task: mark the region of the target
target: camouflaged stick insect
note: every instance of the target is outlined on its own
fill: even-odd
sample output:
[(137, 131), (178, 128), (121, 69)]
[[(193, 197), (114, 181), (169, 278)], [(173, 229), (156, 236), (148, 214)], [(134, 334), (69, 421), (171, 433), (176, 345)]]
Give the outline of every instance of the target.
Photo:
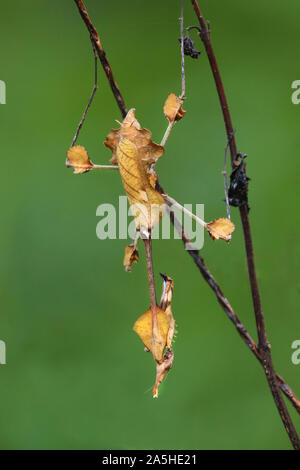
[[(164, 154), (164, 147), (151, 141), (151, 131), (141, 127), (135, 117), (134, 108), (128, 112), (119, 129), (112, 129), (107, 136), (104, 145), (112, 151), (111, 165), (95, 165), (90, 159), (85, 149), (79, 145), (73, 146), (67, 151), (67, 166), (74, 168), (74, 173), (85, 173), (94, 169), (118, 169), (134, 218), (136, 226), (136, 236), (133, 244), (125, 247), (125, 255), (123, 263), (126, 270), (130, 271), (133, 263), (138, 262), (138, 252), (137, 247), (139, 238), (142, 238), (145, 246), (147, 269), (150, 292), (151, 306), (137, 321), (134, 326), (134, 330), (139, 335), (147, 349), (150, 350), (157, 365), (157, 376), (153, 393), (154, 398), (158, 396), (158, 386), (168, 370), (172, 367), (174, 355), (171, 346), (174, 331), (173, 316), (168, 314), (166, 303), (163, 308), (157, 304), (156, 298), (152, 260), (151, 231), (159, 222), (166, 209), (166, 204), (178, 207), (207, 229), (213, 239), (222, 238), (228, 242), (235, 225), (227, 219), (218, 219), (210, 223), (206, 223), (187, 210), (171, 197), (157, 189), (157, 177), (155, 169), (156, 162)], [(186, 113), (182, 109), (183, 100), (172, 93), (168, 98), (164, 106), (164, 112), (169, 122), (169, 128)]]
[[(166, 206), (174, 205), (205, 227), (213, 239), (222, 238), (228, 242), (234, 229), (234, 224), (226, 219), (218, 219), (208, 224), (187, 210), (176, 201), (163, 192), (159, 185), (155, 169), (156, 162), (164, 154), (164, 147), (172, 129), (177, 121), (184, 117), (185, 112), (182, 108), (185, 96), (185, 87), (183, 39), (181, 41), (182, 77), (182, 92), (179, 98), (172, 92), (168, 97), (164, 105), (164, 113), (169, 122), (167, 129), (160, 145), (154, 143), (151, 139), (151, 131), (141, 128), (132, 108), (125, 116), (125, 107), (120, 93), (117, 100), (122, 113), (125, 117), (119, 128), (111, 130), (103, 144), (112, 151), (111, 165), (97, 165), (93, 163), (84, 147), (75, 144), (98, 86), (97, 81), (97, 62), (96, 47), (103, 66), (102, 48), (99, 38), (94, 39), (92, 27), (91, 36), (95, 61), (95, 83), (89, 100), (75, 134), (71, 147), (67, 153), (66, 165), (73, 168), (76, 174), (85, 173), (95, 169), (108, 169), (119, 170), (122, 181), (136, 225), (136, 236), (133, 244), (125, 247), (125, 255), (123, 263), (126, 271), (130, 271), (133, 263), (138, 262), (138, 252), (137, 247), (139, 238), (143, 239), (145, 247), (151, 306), (135, 323), (134, 329), (139, 335), (145, 346), (152, 354), (157, 364), (156, 382), (153, 391), (153, 396), (157, 398), (159, 385), (166, 373), (172, 367), (174, 354), (171, 348), (175, 324), (170, 305), (173, 288), (173, 281), (166, 276), (164, 280), (164, 294), (170, 297), (169, 302), (165, 299), (161, 301), (161, 306), (157, 305), (155, 289), (152, 258), (151, 231), (159, 222), (165, 211)], [(181, 37), (183, 38), (183, 7), (181, 13)], [(84, 19), (86, 23), (90, 22), (86, 11), (80, 10), (85, 15)], [(107, 73), (107, 60), (105, 56), (104, 68)], [(107, 78), (111, 79), (113, 75), (109, 73)], [(117, 88), (115, 83), (111, 88)]]
[[(150, 131), (141, 128), (134, 115), (134, 110), (130, 110), (118, 130), (113, 130), (108, 134), (105, 144), (112, 152), (111, 164), (117, 164), (126, 193), (132, 209), (136, 225), (137, 236), (133, 246), (126, 247), (124, 264), (127, 270), (131, 269), (132, 262), (138, 262), (137, 244), (139, 237), (142, 237), (145, 245), (151, 302), (151, 307), (135, 325), (135, 331), (139, 332), (144, 343), (152, 353), (156, 363), (162, 365), (166, 360), (170, 369), (170, 352), (167, 358), (163, 355), (167, 342), (170, 346), (170, 325), (169, 316), (157, 305), (154, 284), (151, 248), (151, 230), (159, 221), (165, 209), (165, 199), (155, 188), (157, 178), (154, 167), (157, 160), (163, 153), (163, 147), (152, 142)], [(68, 152), (68, 166), (72, 166), (76, 173), (83, 173), (99, 167), (93, 164), (84, 148), (79, 146), (72, 146)], [(103, 165), (104, 169), (110, 168)]]

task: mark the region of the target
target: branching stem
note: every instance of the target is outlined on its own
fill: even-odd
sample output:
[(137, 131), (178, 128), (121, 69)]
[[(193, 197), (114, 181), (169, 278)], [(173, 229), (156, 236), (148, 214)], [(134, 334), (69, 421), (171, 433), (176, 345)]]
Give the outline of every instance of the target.
[[(242, 222), (249, 276), (253, 304), (257, 329), (258, 341), (258, 350), (269, 386), (275, 403), (287, 433), (294, 448), (300, 451), (300, 441), (280, 391), (273, 364), (270, 350), (270, 346), (268, 342), (262, 309), (255, 267), (252, 238), (247, 205), (240, 207), (240, 216)], [(204, 44), (215, 82), (223, 115), (231, 156), (232, 168), (237, 158), (237, 147), (231, 117), (223, 84), (219, 68), (210, 39), (210, 31), (199, 7), (197, 0), (191, 0), (193, 7), (201, 28), (199, 34)]]
[[(264, 350), (261, 346), (264, 342), (263, 327), (259, 332), (259, 349), (235, 313), (232, 307), (196, 249), (188, 251), (204, 279), (213, 291), (219, 303), (227, 316), (231, 321), (244, 342), (263, 366), (275, 400), (277, 406), (289, 436), (295, 448), (299, 449), (300, 445), (297, 434), (288, 414), (284, 403), (279, 391), (279, 387), (300, 414), (300, 401), (282, 377), (275, 373), (273, 366), (270, 362), (270, 352), (266, 341)], [(233, 132), (232, 123), (222, 82), (210, 41), (210, 33), (196, 1), (191, 0), (201, 27), (201, 37), (204, 43), (214, 76), (220, 101), (228, 138)], [(99, 57), (113, 92), (123, 118), (127, 113), (125, 103), (113, 77), (111, 68), (104, 52), (97, 32), (90, 20), (84, 4), (81, 0), (74, 0), (94, 42)], [(156, 308), (156, 299), (152, 261), (151, 240), (144, 239), (147, 259), (147, 267), (151, 301), (151, 307)], [(246, 223), (244, 229), (247, 253), (249, 252), (248, 258), (253, 258), (253, 252), (250, 225)], [(171, 210), (170, 217), (181, 236), (184, 246), (191, 244), (180, 223)], [(236, 160), (237, 153), (235, 138), (228, 139), (232, 163)], [(248, 216), (246, 208), (241, 208), (241, 219), (247, 222)], [(253, 277), (254, 264), (248, 261), (249, 273)], [(259, 309), (260, 305), (259, 297), (255, 296), (255, 309)], [(258, 289), (254, 282), (252, 291), (256, 294)], [(160, 190), (164, 194), (162, 187), (157, 183)], [(259, 325), (264, 325), (259, 317)], [(166, 140), (172, 128), (172, 125), (167, 134)], [(271, 370), (271, 376), (267, 376)]]

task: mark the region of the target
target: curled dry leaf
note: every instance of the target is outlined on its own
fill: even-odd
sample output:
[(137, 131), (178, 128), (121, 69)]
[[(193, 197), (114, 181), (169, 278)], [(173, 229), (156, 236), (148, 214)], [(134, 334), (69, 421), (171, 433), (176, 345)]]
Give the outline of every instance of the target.
[(159, 221), (165, 209), (165, 200), (155, 188), (156, 176), (154, 166), (158, 158), (162, 156), (164, 150), (162, 146), (158, 145), (151, 141), (151, 133), (148, 129), (143, 129), (135, 118), (134, 109), (130, 109), (119, 130), (112, 130), (107, 137), (104, 145), (111, 149), (113, 156), (110, 162), (118, 164), (124, 188), (126, 192), (136, 224), (138, 230), (143, 233), (143, 229), (147, 231), (156, 225)]
[(235, 225), (229, 219), (225, 218), (219, 218), (207, 224), (206, 227), (212, 239), (215, 240), (220, 238), (228, 242), (230, 241), (231, 237), (232, 234), (235, 229)]
[(164, 105), (164, 113), (169, 122), (177, 121), (184, 117), (184, 116), (186, 112), (182, 109), (183, 101), (182, 99), (178, 97), (173, 93), (170, 93)]
[(94, 166), (90, 159), (86, 150), (83, 146), (77, 145), (75, 146), (70, 147), (67, 153), (67, 166), (74, 168), (74, 172), (75, 174), (79, 174), (87, 172)]
[(131, 271), (133, 263), (138, 263), (139, 259), (139, 256), (138, 251), (135, 247), (133, 243), (132, 245), (127, 245), (125, 248), (125, 254), (123, 262), (124, 267), (127, 272)]

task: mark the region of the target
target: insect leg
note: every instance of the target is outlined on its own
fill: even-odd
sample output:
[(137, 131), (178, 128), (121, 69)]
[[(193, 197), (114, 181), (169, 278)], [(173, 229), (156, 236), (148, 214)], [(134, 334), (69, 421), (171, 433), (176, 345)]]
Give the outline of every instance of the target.
[(87, 105), (84, 111), (82, 116), (75, 133), (71, 146), (75, 145), (80, 132), (82, 126), (85, 120), (86, 116), (98, 87), (98, 63), (97, 61), (98, 59), (94, 43), (92, 39), (92, 37), (90, 37), (92, 45), (94, 57), (94, 85)]

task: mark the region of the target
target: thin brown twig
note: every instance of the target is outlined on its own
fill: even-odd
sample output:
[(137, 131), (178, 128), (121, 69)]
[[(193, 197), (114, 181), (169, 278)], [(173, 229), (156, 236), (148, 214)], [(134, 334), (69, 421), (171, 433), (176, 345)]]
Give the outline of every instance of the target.
[(212, 72), (216, 83), (217, 90), (221, 104), (222, 111), (226, 128), (232, 161), (236, 160), (237, 150), (235, 138), (229, 138), (233, 133), (233, 127), (230, 114), (226, 96), (223, 84), (210, 39), (210, 30), (208, 26), (203, 17), (199, 7), (197, 1), (191, 0), (192, 3), (201, 28), (201, 32), (199, 33), (204, 44), (206, 51), (211, 67)]
[(80, 14), (89, 32), (98, 54), (101, 63), (106, 75), (114, 96), (116, 101), (118, 105), (123, 118), (127, 115), (127, 111), (123, 97), (117, 84), (114, 78), (110, 64), (107, 59), (106, 55), (103, 49), (99, 36), (90, 19), (87, 11), (83, 1), (81, 0), (74, 0), (78, 8)]
[[(206, 266), (203, 259), (197, 250), (189, 250), (188, 252), (193, 259), (205, 280), (214, 292), (218, 301), (226, 314), (235, 326), (238, 332), (245, 343), (258, 359), (260, 360), (256, 345), (247, 331), (244, 325), (242, 324), (237, 316), (215, 280)], [(96, 30), (89, 19), (85, 6), (81, 0), (75, 0), (80, 13), (90, 33), (93, 32), (92, 36), (100, 59), (99, 45), (100, 43), (100, 50), (103, 50)], [(276, 379), (280, 387), (283, 392), (291, 402), (297, 411), (300, 413), (300, 401), (285, 381), (276, 373)], [(116, 86), (112, 86), (111, 82), (112, 72), (110, 66), (110, 73), (106, 73), (116, 101), (119, 106), (122, 116), (126, 115), (126, 107), (120, 91), (115, 93)], [(181, 234), (184, 245), (189, 245), (190, 243), (182, 228), (181, 229)], [(170, 214), (171, 219), (179, 223), (178, 219), (171, 216)], [(151, 293), (152, 305), (154, 302), (154, 297)], [(165, 191), (159, 186), (158, 182), (158, 187), (160, 187), (161, 192)], [(101, 61), (105, 71), (106, 69)]]
[[(183, 34), (184, 28), (184, 0), (182, 0), (181, 10), (180, 19), (179, 17), (180, 23), (180, 35), (181, 57), (181, 91), (180, 98), (181, 102), (178, 105), (178, 111), (182, 104), (185, 99), (185, 90), (186, 86), (185, 77), (185, 71), (184, 48), (184, 38)], [(174, 126), (176, 122), (176, 117), (171, 121), (169, 121), (168, 126), (161, 141), (160, 145), (164, 147)], [(176, 115), (178, 113), (175, 113), (175, 117)]]
[(300, 412), (300, 401), (297, 397), (293, 391), (280, 375), (276, 373), (276, 377), (281, 389), (289, 400), (290, 400), (293, 405), (298, 412), (299, 414)]
[[(275, 403), (287, 433), (294, 448), (300, 451), (300, 441), (280, 391), (273, 364), (264, 321), (255, 267), (253, 245), (250, 224), (248, 214), (248, 207), (245, 205), (240, 208), (240, 215), (242, 222), (250, 284), (258, 337), (258, 350), (261, 357), (266, 377)], [(210, 31), (196, 0), (191, 0), (194, 10), (199, 22), (201, 29), (199, 34), (205, 47), (215, 82), (223, 115), (230, 150), (232, 167), (237, 159), (237, 147), (231, 117), (223, 84), (219, 69), (210, 38)]]

